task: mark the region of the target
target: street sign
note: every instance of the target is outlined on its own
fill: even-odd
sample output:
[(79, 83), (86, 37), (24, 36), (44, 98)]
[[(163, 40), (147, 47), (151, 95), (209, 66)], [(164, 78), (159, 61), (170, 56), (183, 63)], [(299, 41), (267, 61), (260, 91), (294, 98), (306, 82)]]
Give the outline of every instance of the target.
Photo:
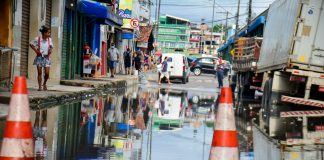
[(136, 18), (132, 18), (130, 22), (131, 27), (134, 28), (138, 28), (140, 24), (139, 20)]

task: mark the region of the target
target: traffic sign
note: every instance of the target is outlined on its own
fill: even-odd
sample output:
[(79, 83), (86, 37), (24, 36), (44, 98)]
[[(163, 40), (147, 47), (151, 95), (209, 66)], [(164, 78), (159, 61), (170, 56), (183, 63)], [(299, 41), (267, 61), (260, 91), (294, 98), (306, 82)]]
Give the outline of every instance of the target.
[(134, 28), (138, 28), (140, 24), (139, 20), (136, 18), (132, 18), (130, 22), (131, 27)]

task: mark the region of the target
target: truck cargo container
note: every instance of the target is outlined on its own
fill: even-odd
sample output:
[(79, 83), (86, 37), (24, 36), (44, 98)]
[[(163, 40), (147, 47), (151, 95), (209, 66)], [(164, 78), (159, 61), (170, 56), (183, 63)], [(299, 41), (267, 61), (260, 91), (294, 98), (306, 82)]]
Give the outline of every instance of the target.
[[(267, 13), (264, 27), (262, 37), (255, 37), (247, 35), (243, 37), (235, 37), (236, 41), (234, 43), (235, 52), (233, 56), (233, 68), (237, 73), (237, 80), (238, 92), (236, 105), (237, 113), (241, 114), (244, 107), (249, 105), (252, 101), (257, 101), (256, 91), (262, 92), (262, 98), (259, 102), (261, 107), (257, 119), (259, 129), (253, 130), (255, 155), (255, 159), (264, 158), (264, 155), (271, 153), (270, 159), (290, 159), (293, 154), (301, 157), (295, 159), (315, 159), (319, 157), (323, 159), (324, 129), (324, 33), (324, 0), (277, 0), (270, 5)], [(257, 39), (262, 39), (262, 43), (253, 43)], [(260, 140), (260, 135), (265, 136), (264, 141)], [(314, 145), (315, 149), (308, 149)], [(297, 147), (299, 151), (294, 152)]]

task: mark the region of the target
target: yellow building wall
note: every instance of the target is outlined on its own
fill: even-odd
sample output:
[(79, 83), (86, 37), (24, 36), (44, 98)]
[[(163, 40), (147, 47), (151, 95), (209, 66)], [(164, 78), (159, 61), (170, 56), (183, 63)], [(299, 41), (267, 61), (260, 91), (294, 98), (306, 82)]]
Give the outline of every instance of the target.
[(4, 46), (11, 47), (12, 45), (12, 9), (11, 4), (12, 4), (11, 0), (0, 0), (0, 46)]

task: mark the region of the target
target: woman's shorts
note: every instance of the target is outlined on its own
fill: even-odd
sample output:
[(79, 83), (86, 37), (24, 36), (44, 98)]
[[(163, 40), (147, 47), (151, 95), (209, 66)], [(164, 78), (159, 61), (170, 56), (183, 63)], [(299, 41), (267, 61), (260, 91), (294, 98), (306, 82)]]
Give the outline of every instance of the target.
[(34, 60), (33, 65), (36, 65), (38, 67), (50, 67), (51, 65), (51, 59), (50, 61), (49, 57), (45, 57), (37, 56)]
[(124, 63), (125, 67), (126, 68), (130, 68), (131, 67), (131, 63), (127, 62)]

